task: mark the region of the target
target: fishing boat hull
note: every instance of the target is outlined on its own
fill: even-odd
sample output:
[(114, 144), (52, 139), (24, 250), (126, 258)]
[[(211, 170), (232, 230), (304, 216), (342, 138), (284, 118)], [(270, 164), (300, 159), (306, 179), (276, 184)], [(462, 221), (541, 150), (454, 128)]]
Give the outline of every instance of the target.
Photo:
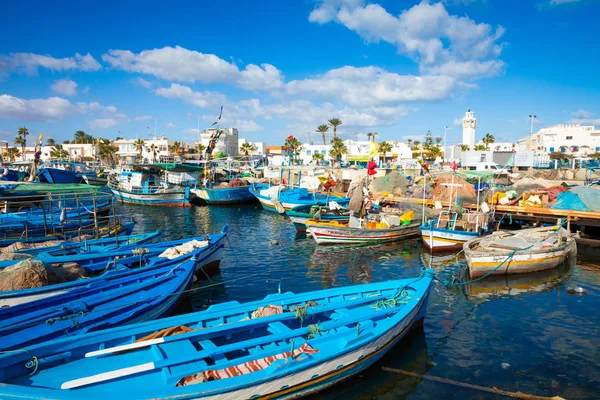
[(111, 187), (110, 190), (118, 201), (122, 203), (150, 206), (171, 207), (190, 207), (189, 196), (190, 198), (189, 189), (178, 191), (172, 191), (162, 192), (158, 191), (154, 193), (138, 193), (132, 192), (119, 188)]
[(305, 189), (300, 188), (288, 190), (280, 190), (276, 187), (270, 187), (266, 185), (254, 185), (249, 188), (250, 193), (257, 198), (263, 208), (267, 211), (283, 214), (296, 207), (304, 206), (319, 205), (325, 206), (330, 200), (334, 200), (339, 203), (347, 203), (348, 199), (336, 196), (317, 193), (312, 193)]
[(471, 232), (459, 231), (447, 229), (431, 227), (429, 224), (421, 225), (421, 235), (424, 245), (432, 252), (457, 251), (461, 250), (464, 243), (479, 236), (477, 232)]
[(211, 205), (217, 205), (240, 204), (251, 203), (256, 201), (256, 197), (250, 192), (248, 186), (241, 187), (215, 188), (203, 188), (191, 189), (191, 193), (201, 202)]
[[(125, 397), (230, 400), (259, 398), (274, 399), (292, 399), (315, 393), (355, 376), (374, 364), (410, 332), (421, 325), (426, 313), (434, 273), (427, 269), (417, 278), (338, 288), (302, 294), (286, 293), (270, 295), (263, 300), (244, 304), (233, 302), (215, 305), (202, 312), (92, 333), (75, 338), (67, 338), (38, 345), (27, 349), (41, 360), (57, 360), (51, 364), (40, 363), (40, 372), (32, 376), (21, 364), (32, 356), (13, 353), (0, 355), (0, 379), (3, 383), (2, 394), (17, 398), (84, 398), (99, 393), (105, 398), (118, 394)], [(309, 330), (298, 320), (294, 307), (308, 307), (308, 317), (327, 332), (307, 336), (301, 333)], [(256, 307), (278, 303), (285, 311), (278, 315), (254, 316)], [(204, 361), (208, 356), (220, 361), (214, 368)], [(160, 334), (166, 331), (177, 332), (178, 328), (187, 328), (180, 334)], [(212, 379), (204, 377), (206, 372), (211, 372)], [(245, 350), (241, 352), (232, 349), (239, 347)]]
[(343, 226), (338, 227), (330, 225), (319, 226), (318, 224), (309, 224), (308, 227), (312, 236), (319, 245), (326, 244), (361, 244), (391, 242), (416, 237), (420, 233), (419, 228), (419, 224), (414, 224), (384, 229), (370, 229), (343, 227)]
[[(492, 276), (528, 273), (553, 269), (562, 264), (569, 255), (576, 253), (576, 243), (573, 237), (568, 237), (556, 245), (549, 246), (545, 246), (541, 248), (532, 248), (497, 250), (487, 250), (482, 248), (478, 248), (482, 238), (477, 238), (467, 242), (463, 246), (463, 248), (469, 269), (469, 274), (471, 278), (479, 278), (485, 276)], [(552, 232), (547, 228), (540, 228), (536, 229), (528, 229), (525, 234), (529, 234), (533, 235), (540, 232)]]
[(83, 179), (82, 172), (70, 171), (58, 168), (44, 167), (46, 168), (41, 168), (38, 172), (38, 178), (40, 182), (46, 183), (57, 184), (82, 183)]
[[(93, 278), (69, 282), (61, 284), (29, 289), (0, 293), (0, 308), (5, 307), (9, 307), (29, 302), (62, 294), (74, 289), (105, 279), (118, 278), (119, 274), (109, 270), (110, 276), (104, 274)], [(199, 277), (205, 277), (213, 274), (218, 271), (220, 266), (226, 235), (211, 235), (211, 243), (198, 255), (195, 267), (195, 275)]]
[(104, 186), (108, 183), (108, 179), (95, 176), (94, 175), (84, 174), (82, 177), (85, 182), (89, 185), (94, 186)]

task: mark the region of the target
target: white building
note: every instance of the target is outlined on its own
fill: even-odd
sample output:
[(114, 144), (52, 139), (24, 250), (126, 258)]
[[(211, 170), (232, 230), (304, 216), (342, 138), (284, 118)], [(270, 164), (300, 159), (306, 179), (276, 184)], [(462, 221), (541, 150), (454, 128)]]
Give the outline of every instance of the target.
[[(263, 142), (250, 142), (248, 143), (252, 144), (255, 150), (249, 153), (252, 155), (266, 155), (267, 153), (267, 147), (265, 143)], [(248, 142), (247, 140), (243, 138), (239, 138), (238, 143), (240, 149), (243, 144)], [(238, 151), (241, 153), (241, 150)]]
[(302, 150), (299, 157), (302, 161), (302, 165), (307, 165), (314, 161), (314, 154), (323, 154), (323, 160), (328, 162), (331, 161), (331, 157), (329, 156), (329, 152), (331, 148), (331, 145), (322, 145), (306, 144), (302, 144)]
[(560, 124), (541, 129), (536, 133), (521, 139), (518, 142), (519, 149), (536, 151), (538, 154), (543, 153), (561, 152), (578, 157), (582, 157), (595, 152), (600, 152), (600, 131), (593, 126), (583, 126), (579, 124)]
[(79, 144), (71, 143), (69, 144), (63, 144), (63, 149), (67, 152), (70, 159), (74, 161), (81, 161), (84, 159), (95, 159), (97, 155), (97, 146), (94, 144)]
[[(486, 146), (492, 151), (497, 152), (501, 152), (514, 151), (516, 146), (516, 145), (510, 142), (495, 142), (490, 144)], [(486, 144), (481, 141), (476, 145), (484, 145)]]
[[(154, 151), (156, 151), (156, 162), (165, 161), (170, 158), (169, 147), (175, 142), (164, 137), (156, 138), (144, 140), (144, 147), (142, 153), (142, 162), (147, 163), (152, 163), (154, 159)], [(114, 143), (118, 148), (116, 155), (123, 161), (127, 163), (132, 163), (137, 159), (139, 159), (139, 149), (136, 149), (135, 145), (136, 139), (121, 139), (114, 142)]]
[(475, 139), (476, 119), (473, 112), (469, 109), (465, 114), (465, 116), (462, 121), (463, 133), (462, 141), (463, 140), (462, 144), (468, 145), (470, 149), (474, 149)]
[[(238, 135), (238, 130), (235, 128), (218, 128), (223, 131), (216, 144), (212, 154), (214, 155), (219, 152), (223, 152), (232, 157), (239, 155), (239, 147), (240, 145)], [(210, 128), (202, 131), (201, 134), (201, 143), (208, 148), (210, 142), (211, 136), (217, 132), (217, 128)]]

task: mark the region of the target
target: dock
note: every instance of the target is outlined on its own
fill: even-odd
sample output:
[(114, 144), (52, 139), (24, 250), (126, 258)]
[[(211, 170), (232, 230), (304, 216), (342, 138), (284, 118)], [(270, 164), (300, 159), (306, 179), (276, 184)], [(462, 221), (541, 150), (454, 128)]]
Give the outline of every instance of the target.
[[(513, 221), (555, 223), (558, 218), (565, 218), (572, 224), (582, 227), (590, 226), (591, 227), (600, 227), (600, 212), (555, 209), (521, 206), (499, 205), (495, 205), (494, 208), (498, 218), (512, 218)], [(390, 203), (407, 203), (424, 204), (431, 207), (435, 205), (436, 201), (402, 197), (386, 198), (386, 201)], [(478, 204), (466, 203), (462, 203), (461, 207), (474, 210), (478, 208)], [(442, 207), (448, 207), (448, 201), (441, 201)]]

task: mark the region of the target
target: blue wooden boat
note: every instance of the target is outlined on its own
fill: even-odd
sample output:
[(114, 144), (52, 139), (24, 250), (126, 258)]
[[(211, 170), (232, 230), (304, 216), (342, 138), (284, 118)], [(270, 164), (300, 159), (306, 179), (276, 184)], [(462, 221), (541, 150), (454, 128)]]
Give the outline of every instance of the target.
[(197, 249), (183, 257), (171, 260), (160, 268), (149, 269), (141, 268), (128, 275), (118, 279), (101, 281), (73, 291), (15, 306), (0, 309), (0, 350), (17, 349), (57, 338), (105, 329), (128, 323), (141, 322), (166, 316), (179, 302), (193, 281), (197, 258), (202, 249)]
[[(157, 255), (174, 246), (147, 248), (153, 245), (148, 246), (96, 253), (92, 252), (62, 258), (56, 257), (43, 258), (43, 254), (37, 257), (43, 262), (54, 265), (63, 262), (76, 262), (93, 276), (92, 277), (63, 283), (20, 290), (0, 292), (0, 307), (9, 307), (43, 298), (54, 296), (98, 282), (113, 279), (118, 279), (129, 274), (134, 274), (143, 268), (148, 270), (158, 268), (170, 263), (170, 259), (166, 257), (159, 257)], [(198, 276), (209, 274), (218, 269), (222, 255), (226, 234), (226, 227), (224, 232), (206, 236), (175, 241), (171, 243), (189, 243), (195, 240), (200, 241), (207, 241), (207, 244), (197, 256), (196, 272)]]
[(87, 168), (86, 164), (66, 161), (52, 161), (41, 165), (38, 171), (37, 177), (40, 182), (53, 184), (84, 183), (83, 178), (83, 174), (94, 176), (96, 172)]
[(249, 186), (243, 186), (239, 187), (200, 187), (191, 189), (192, 199), (197, 199), (201, 202), (211, 205), (212, 204), (220, 205), (235, 204), (240, 204), (251, 203), (257, 201), (256, 197), (249, 191)]
[(416, 278), (338, 288), (300, 294), (288, 293), (269, 295), (263, 300), (243, 304), (230, 302), (213, 306), (205, 311), (56, 340), (26, 348), (26, 352), (12, 352), (0, 355), (0, 395), (5, 397), (38, 399), (47, 398), (76, 399), (92, 397), (210, 399), (294, 398), (313, 393), (356, 375), (377, 361), (412, 329), (420, 325), (425, 317), (433, 273), (429, 269)]
[[(39, 207), (35, 207), (25, 211), (21, 211), (4, 213), (0, 213), (0, 224), (25, 221), (31, 221), (43, 224), (44, 220), (48, 222), (51, 221), (60, 221), (72, 219), (87, 219), (93, 217), (94, 207), (82, 205), (78, 207), (73, 207), (65, 206), (62, 210), (56, 208), (49, 210), (47, 206), (43, 209)], [(103, 202), (96, 205), (96, 213), (98, 216), (108, 214), (110, 210), (111, 204), (110, 202)]]
[(76, 254), (83, 252), (95, 251), (97, 252), (110, 250), (122, 247), (128, 245), (135, 245), (148, 244), (158, 239), (162, 232), (158, 230), (153, 232), (143, 234), (127, 235), (126, 232), (122, 232), (115, 237), (114, 235), (110, 237), (104, 237), (97, 239), (89, 239), (77, 241), (69, 240), (57, 240), (50, 239), (44, 242), (44, 246), (34, 243), (18, 242), (6, 247), (0, 249), (0, 253), (10, 253), (25, 254), (33, 256), (43, 253), (47, 253), (53, 256), (64, 256)]
[[(4, 230), (0, 230), (0, 243), (0, 248), (5, 247), (18, 242), (33, 243), (38, 243), (51, 240), (68, 239), (80, 236), (87, 233), (94, 232), (93, 222), (90, 229), (80, 229), (68, 230), (63, 227), (53, 232), (49, 229), (45, 232), (43, 227), (38, 226), (36, 232), (26, 231), (19, 232), (15, 235), (8, 235)], [(100, 237), (112, 237), (116, 234), (123, 234), (130, 235), (133, 230), (135, 223), (134, 221), (125, 222), (117, 220), (117, 224), (116, 228), (112, 225), (100, 225), (98, 235)]]
[(312, 218), (327, 222), (336, 221), (342, 223), (349, 223), (350, 213), (348, 210), (330, 210), (329, 208), (316, 205), (295, 206), (293, 209), (286, 211), (286, 214), (290, 219), (298, 232), (304, 232), (307, 230), (306, 221)]
[(267, 184), (255, 184), (250, 187), (250, 193), (254, 195), (259, 201), (265, 210), (282, 214), (296, 207), (316, 205), (327, 206), (332, 199), (340, 204), (344, 205), (348, 203), (349, 199), (345, 197), (332, 194), (327, 194), (310, 192), (305, 188), (294, 188), (279, 186), (271, 186)]

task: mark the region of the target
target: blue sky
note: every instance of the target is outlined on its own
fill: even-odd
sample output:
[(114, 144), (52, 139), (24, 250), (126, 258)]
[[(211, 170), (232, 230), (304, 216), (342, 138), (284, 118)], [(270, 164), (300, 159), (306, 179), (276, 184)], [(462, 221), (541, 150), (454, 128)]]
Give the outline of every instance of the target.
[[(176, 140), (194, 141), (199, 117), (201, 129), (209, 127), (224, 104), (223, 126), (237, 126), (241, 137), (280, 145), (290, 133), (304, 140), (318, 125), (333, 117), (342, 118), (341, 136), (362, 139), (367, 132), (379, 132), (378, 140), (400, 140), (422, 136), (429, 130), (441, 137), (444, 125), (449, 125), (448, 143), (460, 143), (460, 119), (470, 107), (478, 119), (477, 138), (490, 131), (498, 140), (513, 140), (529, 133), (528, 114), (538, 115), (537, 127), (570, 122), (600, 125), (600, 53), (598, 49), (596, 27), (600, 13), (600, 2), (593, 0), (510, 0), (380, 1), (336, 0), (154, 2), (62, 2), (41, 8), (39, 1), (6, 2), (0, 15), (3, 33), (0, 42), (0, 139), (13, 139), (20, 125), (58, 140), (70, 139), (77, 129), (106, 138), (148, 136), (147, 125), (153, 129), (157, 118), (157, 132)], [(319, 142), (319, 135), (312, 133), (311, 140)]]

